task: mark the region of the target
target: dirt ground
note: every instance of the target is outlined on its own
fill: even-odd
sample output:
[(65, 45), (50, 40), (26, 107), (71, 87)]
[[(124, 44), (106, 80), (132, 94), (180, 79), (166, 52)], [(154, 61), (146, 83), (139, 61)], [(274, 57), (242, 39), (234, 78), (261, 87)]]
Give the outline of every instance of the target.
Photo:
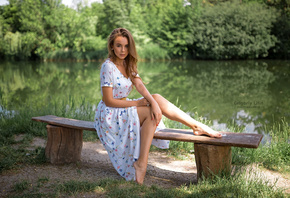
[[(18, 182), (25, 180), (34, 185), (40, 178), (49, 178), (48, 186), (50, 182), (62, 182), (71, 180), (88, 181), (93, 182), (105, 178), (121, 179), (113, 167), (106, 152), (101, 143), (99, 141), (95, 142), (83, 142), (82, 159), (80, 163), (67, 165), (52, 165), (48, 164), (42, 165), (35, 165), (25, 166), (20, 169), (14, 170), (6, 171), (0, 175), (0, 197), (10, 194), (13, 190), (13, 185)], [(166, 188), (178, 187), (182, 185), (197, 182), (196, 165), (195, 167), (194, 155), (190, 155), (187, 160), (178, 160), (165, 154), (158, 152), (151, 152), (149, 158), (148, 169), (144, 184), (149, 186), (153, 184)], [(290, 183), (289, 179), (285, 178), (280, 174), (266, 170), (262, 170), (255, 168), (267, 179), (272, 183), (276, 183), (277, 187), (286, 188), (286, 193), (290, 193)], [(34, 139), (31, 145), (31, 150), (39, 146), (45, 147), (46, 141), (40, 138), (34, 138)]]

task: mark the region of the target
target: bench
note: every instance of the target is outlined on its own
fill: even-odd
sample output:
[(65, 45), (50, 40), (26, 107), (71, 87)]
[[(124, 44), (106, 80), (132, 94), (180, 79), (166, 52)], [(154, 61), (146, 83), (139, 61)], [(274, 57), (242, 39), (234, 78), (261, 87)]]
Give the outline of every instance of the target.
[[(191, 130), (179, 129), (164, 129), (155, 133), (154, 138), (159, 139), (179, 141), (190, 142), (194, 143), (194, 151), (197, 170), (197, 178), (208, 177), (214, 174), (217, 174), (221, 172), (231, 172), (231, 147), (257, 148), (262, 140), (263, 135), (259, 134), (241, 133), (221, 132), (223, 136), (222, 138), (212, 138), (205, 136), (195, 136)], [(46, 157), (51, 164), (62, 164), (80, 161), (83, 139), (83, 130), (95, 131), (94, 124), (93, 122), (64, 118), (51, 115), (35, 117), (31, 120), (41, 122), (48, 123), (47, 128), (47, 144), (45, 150)]]

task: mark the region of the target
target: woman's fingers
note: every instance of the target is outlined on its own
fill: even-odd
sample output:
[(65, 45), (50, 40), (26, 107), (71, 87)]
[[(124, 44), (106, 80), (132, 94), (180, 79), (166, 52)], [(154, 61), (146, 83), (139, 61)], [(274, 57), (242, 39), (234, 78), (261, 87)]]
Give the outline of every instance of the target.
[(156, 126), (160, 123), (162, 116), (160, 113), (155, 113), (154, 115), (156, 123)]
[(144, 98), (142, 100), (141, 98), (138, 102), (138, 106), (149, 106), (149, 102)]

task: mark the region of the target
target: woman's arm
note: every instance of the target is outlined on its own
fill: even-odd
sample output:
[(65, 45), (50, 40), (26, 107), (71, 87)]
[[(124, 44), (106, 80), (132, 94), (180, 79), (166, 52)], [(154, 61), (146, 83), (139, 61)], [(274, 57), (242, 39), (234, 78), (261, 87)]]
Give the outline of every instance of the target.
[(148, 102), (144, 99), (137, 101), (130, 101), (117, 99), (113, 98), (113, 88), (111, 87), (102, 87), (103, 96), (102, 100), (103, 100), (106, 106), (113, 107), (122, 108), (134, 106), (146, 106)]
[(142, 78), (136, 77), (134, 79), (134, 83), (137, 90), (150, 104), (151, 106), (151, 112), (152, 120), (154, 119), (156, 120), (156, 124), (158, 125), (162, 117), (162, 113), (158, 104), (149, 92), (143, 83), (141, 79)]

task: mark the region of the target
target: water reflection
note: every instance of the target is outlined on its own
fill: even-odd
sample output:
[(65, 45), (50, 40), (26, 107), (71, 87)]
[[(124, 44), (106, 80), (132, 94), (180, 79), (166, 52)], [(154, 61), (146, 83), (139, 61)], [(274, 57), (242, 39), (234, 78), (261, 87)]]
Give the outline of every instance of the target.
[[(268, 123), (270, 124), (285, 117), (286, 121), (290, 122), (290, 80), (289, 76), (290, 72), (290, 61), (188, 61), (186, 62), (165, 62), (143, 63), (139, 63), (139, 71), (142, 78), (151, 93), (159, 93), (187, 112), (192, 113), (198, 112), (198, 115), (211, 120), (216, 128), (222, 130), (227, 130), (226, 123), (234, 121), (236, 124), (245, 126), (245, 132), (255, 132), (262, 133), (262, 126)], [(24, 104), (34, 104), (35, 108), (40, 108), (52, 101), (62, 101), (68, 105), (70, 98), (78, 99), (82, 98), (96, 106), (101, 98), (100, 92), (99, 71), (100, 63), (52, 63), (30, 62), (5, 62), (0, 64), (0, 87), (1, 105), (11, 110), (19, 108)], [(140, 96), (135, 90), (130, 96), (135, 98)]]
[[(149, 84), (151, 91), (161, 93), (174, 103), (178, 100), (178, 104), (186, 111), (193, 112), (197, 111), (199, 115), (201, 115), (213, 121), (216, 127), (221, 130), (225, 129), (225, 124), (230, 120), (235, 120), (236, 124), (245, 126), (245, 132), (262, 132), (262, 125), (266, 123), (271, 123), (284, 117), (289, 121), (289, 98), (289, 87), (290, 83), (289, 78), (289, 62), (281, 62), (284, 64), (279, 64), (279, 62), (251, 61), (190, 61), (185, 63), (178, 62), (158, 68), (159, 71), (151, 75), (151, 80)], [(147, 71), (152, 69), (147, 65), (144, 65)]]

